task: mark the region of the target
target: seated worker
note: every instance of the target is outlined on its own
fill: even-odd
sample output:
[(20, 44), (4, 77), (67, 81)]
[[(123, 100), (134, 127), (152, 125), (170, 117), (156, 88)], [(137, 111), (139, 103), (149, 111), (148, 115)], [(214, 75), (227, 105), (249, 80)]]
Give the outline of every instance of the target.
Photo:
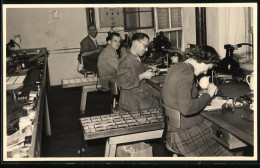
[(180, 112), (180, 128), (174, 127), (174, 123), (167, 123), (166, 146), (167, 148), (185, 156), (232, 156), (232, 154), (225, 148), (212, 138), (211, 133), (210, 123), (203, 118), (200, 113), (207, 105), (211, 100), (211, 99), (217, 91), (217, 87), (212, 83), (208, 84), (207, 92), (198, 97), (198, 91), (194, 79), (194, 75), (197, 76), (200, 74), (205, 73), (215, 65), (219, 61), (219, 57), (214, 48), (206, 45), (202, 45), (194, 48), (187, 52), (185, 52), (185, 61), (175, 64), (170, 68), (164, 81), (164, 85), (162, 89), (162, 97), (165, 107), (176, 110)]
[(111, 33), (107, 38), (107, 46), (100, 54), (98, 60), (98, 70), (100, 79), (100, 83), (103, 88), (107, 90), (109, 90), (109, 87), (108, 82), (111, 81), (116, 81), (117, 70), (118, 64), (118, 56), (117, 51), (119, 47), (121, 42), (121, 38), (119, 33)]
[(95, 25), (89, 25), (88, 28), (88, 36), (83, 39), (80, 43), (80, 53), (78, 59), (81, 64), (82, 64), (81, 59), (82, 56), (83, 60), (83, 65), (84, 69), (97, 73), (98, 71), (97, 65), (98, 57), (102, 49), (103, 48), (99, 48), (95, 38), (97, 36), (97, 32), (98, 33)]
[(149, 42), (149, 38), (147, 34), (141, 33), (135, 33), (132, 38), (132, 44), (130, 50), (127, 51), (127, 54), (120, 58), (117, 73), (117, 83), (121, 88), (120, 96), (119, 105), (121, 111), (135, 111), (143, 109), (159, 108), (159, 92), (155, 90), (148, 86), (148, 85), (144, 79), (149, 79), (156, 74), (143, 65), (139, 57), (142, 57), (144, 53), (148, 50)]

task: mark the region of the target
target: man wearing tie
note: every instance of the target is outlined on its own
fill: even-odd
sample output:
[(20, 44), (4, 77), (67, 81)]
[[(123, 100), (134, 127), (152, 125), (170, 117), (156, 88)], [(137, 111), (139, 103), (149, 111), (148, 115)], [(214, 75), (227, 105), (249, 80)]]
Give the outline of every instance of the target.
[(98, 32), (95, 25), (89, 25), (88, 28), (88, 36), (83, 39), (80, 43), (80, 53), (78, 59), (81, 64), (82, 64), (81, 60), (82, 61), (83, 60), (83, 66), (85, 70), (91, 71), (97, 73), (98, 71), (97, 65), (98, 57), (102, 49), (103, 48), (99, 48), (95, 38), (96, 38)]

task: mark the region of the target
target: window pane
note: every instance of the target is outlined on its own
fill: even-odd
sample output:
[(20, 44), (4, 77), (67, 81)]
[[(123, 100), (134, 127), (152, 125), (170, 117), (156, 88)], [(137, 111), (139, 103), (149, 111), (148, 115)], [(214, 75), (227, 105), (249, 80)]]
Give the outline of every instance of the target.
[(125, 14), (126, 16), (126, 26), (125, 24), (126, 28), (125, 26), (126, 29), (135, 28), (139, 28), (139, 20), (138, 13), (127, 13)]
[(177, 35), (176, 37), (176, 31), (172, 31), (174, 32), (170, 32), (170, 41), (173, 47), (177, 47), (177, 37), (176, 39)]
[(153, 17), (152, 16), (152, 12), (140, 12), (140, 26), (143, 27), (152, 27), (153, 25), (153, 19), (152, 21)]
[(181, 13), (181, 8), (172, 8), (170, 9), (171, 11), (171, 27), (173, 28), (177, 27), (181, 27), (182, 26)]
[(128, 12), (137, 12), (138, 10), (138, 8), (125, 8), (125, 11)]
[(152, 11), (152, 8), (139, 8), (139, 11)]
[(182, 42), (182, 30), (179, 30), (178, 33), (178, 47), (181, 48)]
[(157, 8), (158, 24), (158, 29), (162, 29), (169, 28), (169, 17), (168, 8)]

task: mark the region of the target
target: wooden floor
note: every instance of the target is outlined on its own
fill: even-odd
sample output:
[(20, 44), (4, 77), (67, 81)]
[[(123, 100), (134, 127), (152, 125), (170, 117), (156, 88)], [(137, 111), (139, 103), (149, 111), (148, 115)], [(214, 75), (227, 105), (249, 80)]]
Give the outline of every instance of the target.
[[(88, 99), (86, 103), (86, 113), (83, 115), (80, 114), (81, 88), (68, 88), (64, 89), (60, 86), (50, 87), (50, 93), (48, 94), (51, 125), (52, 132), (52, 136), (47, 136), (43, 135), (42, 144), (42, 157), (104, 157), (105, 147), (106, 138), (97, 139), (88, 141), (87, 146), (84, 145), (81, 128), (79, 120), (80, 117), (94, 116), (97, 115), (110, 114), (110, 106), (109, 102), (110, 96), (109, 92), (93, 92), (88, 94)], [(145, 141), (153, 147), (153, 156), (158, 157), (169, 157), (173, 155), (165, 149), (161, 143), (160, 139)], [(79, 152), (82, 147), (85, 147), (85, 152)]]

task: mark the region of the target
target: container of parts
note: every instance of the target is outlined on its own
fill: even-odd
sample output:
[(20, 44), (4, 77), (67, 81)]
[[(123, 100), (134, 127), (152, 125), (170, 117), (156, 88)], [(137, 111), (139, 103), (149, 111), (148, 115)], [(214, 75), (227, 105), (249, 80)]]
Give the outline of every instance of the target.
[(30, 110), (27, 114), (30, 119), (33, 125), (36, 115), (36, 110)]
[(24, 105), (23, 107), (23, 111), (24, 111), (27, 116), (29, 114), (27, 113), (33, 109), (33, 105)]
[(23, 92), (19, 91), (17, 92), (16, 93), (16, 97), (18, 101), (23, 102), (23, 103), (27, 101), (27, 96), (24, 95)]
[(33, 129), (32, 131), (33, 127), (32, 126), (28, 126), (27, 128), (26, 126), (25, 133), (25, 137), (24, 146), (31, 146), (32, 134)]
[(12, 157), (15, 158), (28, 158), (29, 157), (30, 147), (26, 146), (22, 146), (24, 147), (14, 149), (12, 152)]
[(116, 152), (116, 157), (153, 157), (152, 148), (152, 146), (143, 142), (137, 142), (139, 143), (134, 143), (123, 145), (118, 145)]
[(21, 130), (27, 127), (28, 125), (29, 127), (32, 123), (29, 117), (27, 116), (23, 117), (22, 116), (19, 120), (19, 130)]

